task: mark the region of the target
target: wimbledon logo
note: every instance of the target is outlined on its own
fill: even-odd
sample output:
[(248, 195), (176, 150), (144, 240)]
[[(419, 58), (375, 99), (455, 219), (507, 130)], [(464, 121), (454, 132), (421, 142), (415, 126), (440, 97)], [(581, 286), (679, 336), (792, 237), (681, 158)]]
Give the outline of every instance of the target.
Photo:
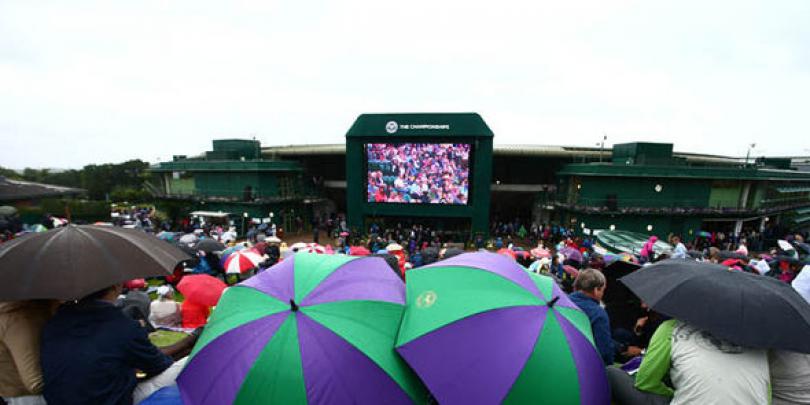
[(396, 121), (388, 121), (385, 127), (387, 133), (391, 134), (396, 133), (399, 128), (399, 127)]
[(421, 309), (425, 309), (430, 307), (434, 305), (437, 299), (437, 294), (433, 291), (428, 290), (424, 292), (417, 297), (416, 302), (416, 307)]

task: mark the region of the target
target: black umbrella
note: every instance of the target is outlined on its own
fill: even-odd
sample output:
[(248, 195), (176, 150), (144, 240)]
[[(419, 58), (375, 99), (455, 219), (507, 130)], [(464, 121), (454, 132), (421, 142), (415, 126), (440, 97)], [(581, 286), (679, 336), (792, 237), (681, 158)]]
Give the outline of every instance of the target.
[(71, 225), (40, 233), (32, 233), (0, 245), (0, 300), (45, 299), (73, 300), (112, 285), (136, 278), (171, 275), (176, 265), (189, 257), (177, 248), (153, 236), (138, 230), (102, 226), (84, 225)]
[(447, 248), (445, 251), (443, 258), (446, 259), (465, 253), (466, 252), (462, 249), (456, 248)]
[(790, 264), (797, 264), (802, 262), (794, 256), (778, 255), (771, 260), (774, 262), (786, 262)]
[(207, 253), (216, 252), (220, 252), (226, 249), (225, 245), (213, 239), (207, 238), (199, 241), (194, 245), (194, 249), (198, 251), (203, 251)]
[(622, 283), (617, 281), (621, 278), (639, 269), (642, 266), (621, 260), (617, 260), (606, 266), (602, 271), (606, 278), (607, 284), (603, 298), (611, 323), (613, 328), (619, 327), (632, 331), (638, 317), (642, 316), (639, 298)]
[(732, 251), (719, 251), (718, 254), (719, 258), (724, 260), (726, 259), (730, 259), (747, 260), (748, 256), (744, 254)]
[(603, 299), (606, 302), (622, 301), (635, 298), (637, 299), (633, 293), (625, 286), (621, 283), (617, 282), (619, 279), (641, 268), (640, 265), (620, 260), (618, 260), (606, 266), (602, 271), (606, 278), (607, 279), (608, 287), (605, 292)]
[(177, 242), (176, 240), (175, 246), (177, 247), (183, 252), (187, 254), (192, 257), (196, 257), (198, 251), (194, 249), (194, 244), (192, 244), (181, 242)]
[(689, 250), (687, 253), (689, 256), (690, 257), (694, 259), (704, 259), (705, 257), (704, 253), (700, 251), (694, 250)]
[(436, 262), (438, 259), (439, 253), (439, 249), (434, 247), (428, 247), (422, 250), (423, 265), (427, 265)]
[(731, 270), (724, 266), (687, 260), (670, 259), (645, 267), (621, 279), (632, 291), (656, 311), (680, 320), (707, 331), (717, 337), (742, 346), (767, 349), (779, 349), (810, 353), (810, 305), (788, 285), (772, 278)]

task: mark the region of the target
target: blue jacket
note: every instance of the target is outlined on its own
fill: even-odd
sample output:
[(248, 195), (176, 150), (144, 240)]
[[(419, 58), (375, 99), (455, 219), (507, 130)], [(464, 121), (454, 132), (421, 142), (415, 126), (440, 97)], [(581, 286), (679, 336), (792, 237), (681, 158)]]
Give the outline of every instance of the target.
[(49, 404), (132, 404), (132, 396), (136, 383), (135, 369), (139, 369), (150, 375), (157, 375), (172, 365), (172, 359), (161, 352), (150, 342), (144, 329), (111, 303), (100, 301), (91, 301), (62, 307), (43, 329), (41, 345), (41, 361), (44, 383), (44, 397)]
[(596, 347), (606, 365), (611, 365), (614, 361), (614, 350), (609, 319), (607, 312), (599, 305), (598, 301), (580, 292), (575, 292), (569, 295), (570, 299), (587, 315), (590, 321)]

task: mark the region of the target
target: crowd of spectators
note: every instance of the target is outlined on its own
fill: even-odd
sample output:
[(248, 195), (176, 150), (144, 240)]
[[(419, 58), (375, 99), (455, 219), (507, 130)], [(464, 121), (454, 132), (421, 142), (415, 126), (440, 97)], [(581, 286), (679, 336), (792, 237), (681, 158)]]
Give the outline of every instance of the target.
[(367, 144), (367, 154), (369, 166), (367, 184), (367, 201), (372, 202), (442, 204), (453, 204), (460, 205), (467, 204), (469, 192), (469, 172), (470, 144), (417, 144), (407, 143), (405, 144)]

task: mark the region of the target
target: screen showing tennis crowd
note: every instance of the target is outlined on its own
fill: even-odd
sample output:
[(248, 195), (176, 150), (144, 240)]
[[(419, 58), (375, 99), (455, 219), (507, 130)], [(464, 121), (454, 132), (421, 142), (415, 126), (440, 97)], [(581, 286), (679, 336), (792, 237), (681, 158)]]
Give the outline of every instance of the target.
[(426, 144), (405, 143), (401, 144), (366, 144), (368, 164), (367, 177), (367, 201), (381, 203), (406, 203), (467, 205), (469, 196), (469, 173), (471, 144)]

